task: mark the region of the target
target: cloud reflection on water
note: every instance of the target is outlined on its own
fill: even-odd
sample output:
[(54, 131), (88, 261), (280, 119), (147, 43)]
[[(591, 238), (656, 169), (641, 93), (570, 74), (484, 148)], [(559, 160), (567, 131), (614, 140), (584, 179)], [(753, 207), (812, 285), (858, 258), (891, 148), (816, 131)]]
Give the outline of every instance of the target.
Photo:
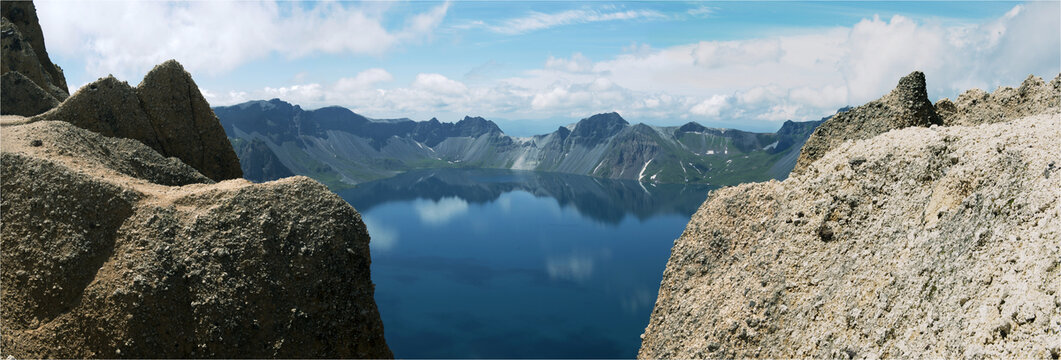
[(420, 199), (416, 200), (413, 206), (422, 222), (427, 224), (438, 225), (446, 224), (454, 218), (468, 212), (469, 204), (464, 200), (457, 197), (446, 197), (436, 201), (432, 200)]

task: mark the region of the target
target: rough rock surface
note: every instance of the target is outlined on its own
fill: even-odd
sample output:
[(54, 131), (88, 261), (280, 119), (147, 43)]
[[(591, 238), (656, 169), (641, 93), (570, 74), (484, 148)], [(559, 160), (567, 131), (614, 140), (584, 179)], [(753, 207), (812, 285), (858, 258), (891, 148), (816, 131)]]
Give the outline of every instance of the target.
[(802, 148), (793, 173), (801, 173), (812, 163), (845, 141), (868, 139), (891, 130), (914, 126), (940, 125), (942, 121), (928, 98), (924, 74), (916, 71), (900, 79), (897, 87), (888, 94), (881, 98), (845, 112), (839, 113), (819, 126), (810, 137)]
[(4, 332), (0, 345), (5, 354), (23, 358), (284, 357), (390, 357), (374, 300), (370, 274), (369, 237), (357, 211), (320, 184), (302, 176), (258, 185), (241, 179), (215, 183), (174, 158), (165, 158), (139, 142), (126, 139), (110, 139), (64, 122), (44, 121), (3, 128), (0, 137), (0, 191), (4, 195), (0, 204), (0, 299), (0, 325)]
[(64, 121), (107, 136), (127, 138), (140, 141), (165, 156), (174, 156), (195, 168), (208, 177), (217, 181), (242, 177), (242, 172), (236, 155), (221, 125), (189, 75), (177, 61), (170, 60), (153, 68), (136, 88), (111, 76), (103, 78), (84, 86), (57, 107), (32, 119), (32, 121), (49, 120)]
[(8, 115), (8, 114), (24, 116), (30, 116), (39, 114), (49, 110), (57, 106), (59, 101), (42, 89), (30, 79), (26, 77), (21, 73), (16, 71), (9, 71), (0, 76), (0, 108), (3, 108), (3, 114)]
[(1056, 76), (1048, 85), (1040, 78), (1030, 74), (1018, 88), (1001, 87), (991, 94), (979, 89), (969, 90), (962, 94), (954, 102), (945, 98), (936, 103), (936, 110), (943, 120), (945, 125), (976, 125), (980, 124), (1007, 121), (1030, 115), (1061, 112), (1061, 75)]
[(1061, 352), (1061, 145), (1061, 116), (1055, 113), (972, 127), (916, 127), (891, 131), (871, 139), (841, 143), (803, 171), (782, 182), (748, 184), (714, 191), (694, 216), (682, 236), (674, 244), (651, 319), (643, 337), (639, 358), (806, 358), (960, 358), (1057, 358)]
[[(0, 12), (3, 16), (0, 20), (0, 72), (5, 78), (0, 91), (3, 95), (0, 104), (0, 113), (28, 116), (38, 114), (49, 109), (41, 106), (56, 104), (68, 97), (67, 85), (61, 69), (51, 62), (45, 49), (43, 37), (32, 2), (19, 2), (5, 1), (0, 4)], [(38, 96), (41, 92), (47, 95), (28, 101), (27, 96)], [(23, 77), (10, 77), (19, 74)]]

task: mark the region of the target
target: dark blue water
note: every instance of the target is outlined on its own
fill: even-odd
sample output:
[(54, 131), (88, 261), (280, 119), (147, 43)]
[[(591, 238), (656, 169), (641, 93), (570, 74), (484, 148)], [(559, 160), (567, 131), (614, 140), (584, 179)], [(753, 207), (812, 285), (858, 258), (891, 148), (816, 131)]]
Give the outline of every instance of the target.
[(701, 186), (653, 185), (569, 175), (514, 171), (449, 169), (412, 172), (339, 193), (361, 212), (372, 237), (372, 276), (388, 344), (398, 358), (634, 358), (652, 309), (670, 248), (710, 188)]

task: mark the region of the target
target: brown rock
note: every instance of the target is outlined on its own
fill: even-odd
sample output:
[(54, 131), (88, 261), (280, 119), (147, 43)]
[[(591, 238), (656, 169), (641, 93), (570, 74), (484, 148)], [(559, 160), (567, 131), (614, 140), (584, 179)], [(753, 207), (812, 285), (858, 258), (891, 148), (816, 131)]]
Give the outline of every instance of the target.
[(165, 155), (178, 157), (215, 180), (242, 178), (242, 172), (236, 155), (218, 119), (192, 79), (191, 75), (176, 61), (170, 60), (157, 66), (147, 74), (141, 83), (137, 86), (136, 93), (151, 122)]
[(0, 326), (5, 330), (0, 345), (5, 354), (21, 358), (158, 358), (162, 357), (277, 358), (339, 357), (379, 358), (392, 356), (385, 343), (370, 277), (369, 237), (357, 211), (323, 186), (303, 176), (257, 185), (241, 179), (213, 183), (182, 162), (161, 156), (138, 141), (107, 138), (64, 122), (44, 121), (16, 126), (5, 126), (0, 134), (0, 194), (0, 263)]
[(177, 157), (210, 178), (218, 181), (227, 179), (240, 178), (242, 174), (237, 157), (219, 122), (188, 73), (177, 62), (170, 60), (156, 67), (148, 74), (137, 89), (110, 76), (98, 80), (83, 87), (56, 108), (35, 117), (30, 121), (51, 120), (65, 121), (107, 136), (133, 139), (142, 142), (165, 156)]
[(927, 95), (924, 73), (916, 71), (900, 79), (897, 87), (887, 95), (879, 99), (834, 116), (819, 126), (810, 137), (802, 148), (793, 173), (800, 173), (812, 163), (829, 151), (845, 141), (867, 139), (894, 129), (899, 129), (911, 126), (926, 126), (942, 123)]

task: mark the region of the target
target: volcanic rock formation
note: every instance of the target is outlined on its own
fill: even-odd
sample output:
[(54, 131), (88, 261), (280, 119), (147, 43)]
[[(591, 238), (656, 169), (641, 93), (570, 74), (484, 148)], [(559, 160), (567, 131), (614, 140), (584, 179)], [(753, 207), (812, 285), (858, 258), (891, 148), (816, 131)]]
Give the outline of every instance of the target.
[(0, 73), (3, 79), (0, 89), (0, 114), (11, 115), (32, 116), (46, 111), (68, 97), (67, 85), (61, 68), (51, 63), (44, 45), (43, 36), (32, 2), (3, 1), (0, 5), (0, 55)]
[[(35, 117), (5, 116), (0, 126), (0, 324), (0, 357), (61, 358), (343, 357), (376, 358), (391, 357), (374, 300), (370, 271), (369, 236), (358, 212), (318, 182), (304, 177), (292, 177), (259, 185), (240, 179), (213, 181), (240, 177), (240, 166), (220, 124), (187, 72), (173, 60), (155, 67), (136, 89), (109, 76), (86, 86), (51, 111)], [(49, 65), (31, 3), (4, 2), (3, 75), (4, 110), (54, 104), (57, 69), (38, 72), (48, 83), (6, 66), (25, 65), (33, 55), (41, 59), (36, 65)]]
[[(1061, 352), (1061, 148), (1061, 118), (1054, 103), (1022, 104), (1020, 108), (1041, 109), (1046, 112), (1004, 122), (967, 126), (912, 127), (884, 132), (891, 124), (925, 125), (938, 119), (922, 101), (915, 112), (887, 100), (911, 82), (908, 76), (893, 94), (823, 123), (813, 145), (816, 161), (802, 163), (802, 172), (787, 179), (721, 189), (712, 193), (674, 244), (651, 319), (643, 337), (639, 358), (802, 358), (906, 357), (927, 358), (1057, 358)], [(850, 124), (829, 124), (833, 121), (859, 121), (870, 133), (856, 134)], [(958, 113), (975, 119), (974, 110), (962, 105)], [(1035, 99), (1057, 99), (1056, 86), (1053, 91)]]
[(64, 121), (106, 136), (127, 138), (137, 140), (154, 149), (163, 155), (177, 157), (210, 178), (218, 181), (227, 179), (240, 178), (242, 174), (237, 157), (216, 117), (189, 74), (177, 61), (171, 60), (157, 66), (148, 73), (140, 84), (135, 88), (110, 76), (100, 79), (81, 88), (55, 109), (34, 117), (29, 121), (52, 120)]
[(806, 142), (801, 151), (793, 172), (800, 173), (811, 163), (822, 157), (826, 153), (845, 141), (867, 139), (891, 130), (914, 126), (942, 125), (942, 121), (936, 113), (927, 95), (924, 73), (916, 71), (900, 79), (897, 87), (886, 96), (850, 110), (838, 114), (818, 127)]
[(945, 125), (976, 125), (980, 124), (1007, 121), (1026, 116), (1045, 113), (1058, 112), (1061, 107), (1061, 76), (1057, 77), (1048, 84), (1040, 78), (1030, 74), (1018, 88), (1006, 87), (1000, 87), (991, 94), (979, 89), (971, 89), (960, 95), (955, 102), (945, 98), (936, 103), (936, 110), (942, 118)]
[(2, 129), (2, 226), (0, 249), (3, 265), (0, 271), (4, 352), (19, 357), (373, 357), (390, 357), (373, 297), (367, 232), (358, 212), (322, 185), (302, 176), (256, 185), (241, 179), (215, 183), (175, 158), (165, 158), (137, 141), (105, 137), (63, 122), (45, 121)]

